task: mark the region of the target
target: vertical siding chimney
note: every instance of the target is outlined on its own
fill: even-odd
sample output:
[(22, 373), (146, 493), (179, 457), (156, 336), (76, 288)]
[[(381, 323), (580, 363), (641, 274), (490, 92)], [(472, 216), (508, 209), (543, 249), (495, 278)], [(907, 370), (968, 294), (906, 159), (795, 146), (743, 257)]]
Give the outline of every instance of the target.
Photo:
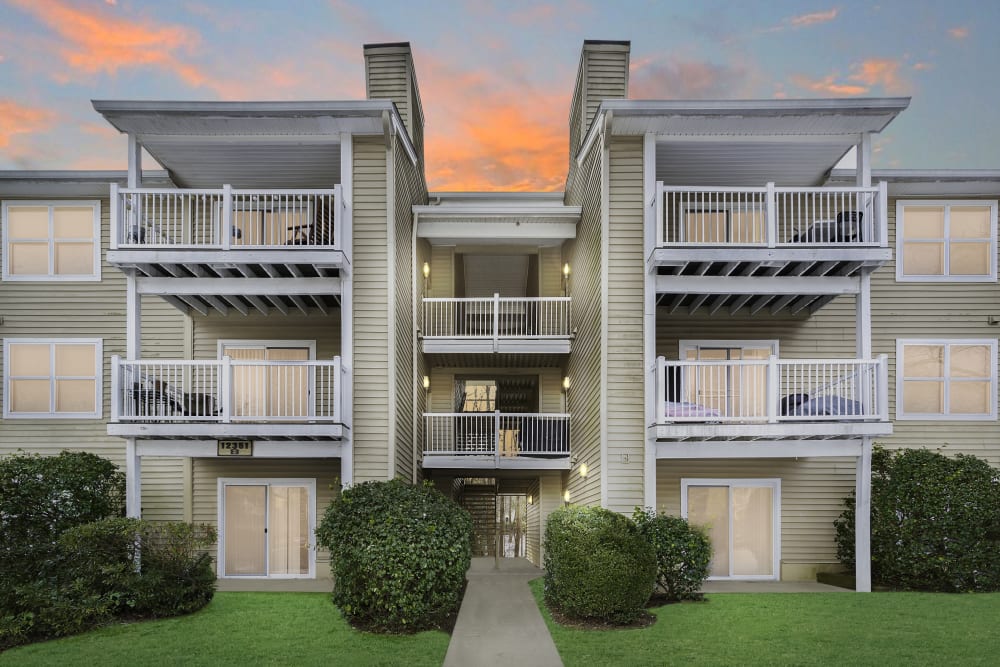
[(571, 165), (592, 123), (601, 100), (613, 98), (627, 98), (628, 90), (630, 41), (585, 40), (581, 54), (576, 83), (571, 105), (570, 118), (570, 159)]
[(424, 119), (410, 45), (408, 42), (395, 43), (369, 44), (364, 45), (366, 86), (367, 99), (388, 99), (394, 102), (419, 156), (423, 161), (423, 127)]

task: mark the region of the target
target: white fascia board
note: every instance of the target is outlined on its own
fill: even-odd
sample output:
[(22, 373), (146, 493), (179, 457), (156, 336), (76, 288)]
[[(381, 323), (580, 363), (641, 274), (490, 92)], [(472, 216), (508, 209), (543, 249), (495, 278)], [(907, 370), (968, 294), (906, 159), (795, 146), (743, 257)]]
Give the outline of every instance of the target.
[(180, 457), (234, 459), (277, 458), (338, 458), (342, 456), (344, 445), (340, 442), (318, 441), (254, 441), (252, 457), (218, 457), (217, 440), (138, 440), (135, 445), (138, 456)]
[(243, 264), (307, 264), (324, 267), (339, 268), (347, 266), (345, 254), (338, 250), (302, 250), (278, 248), (270, 249), (247, 250), (235, 248), (228, 251), (222, 250), (167, 250), (159, 249), (155, 246), (139, 246), (131, 248), (107, 252), (108, 262), (117, 265), (156, 264), (199, 264), (220, 265)]
[(176, 439), (186, 443), (189, 439), (224, 438), (281, 438), (274, 441), (280, 444), (288, 438), (321, 438), (325, 440), (339, 439), (343, 437), (345, 429), (340, 423), (202, 423), (123, 423), (107, 423), (107, 435), (118, 437), (167, 440)]
[(576, 222), (535, 222), (527, 221), (523, 224), (511, 220), (483, 222), (472, 222), (467, 219), (448, 221), (425, 221), (421, 219), (417, 226), (417, 237), (425, 239), (461, 239), (465, 242), (508, 240), (512, 241), (538, 239), (553, 240), (551, 239), (566, 240), (576, 238)]
[(412, 212), (421, 216), (421, 220), (427, 219), (431, 220), (464, 219), (471, 217), (529, 217), (564, 218), (576, 221), (580, 219), (582, 212), (582, 207), (548, 203), (516, 203), (494, 202), (496, 203), (469, 204), (449, 203), (441, 205), (412, 205)]
[(724, 294), (819, 295), (857, 294), (860, 290), (860, 282), (858, 277), (814, 277), (790, 276), (786, 277), (706, 276), (675, 276), (657, 275), (656, 280), (656, 293), (661, 294), (693, 294), (697, 293)]
[(784, 441), (723, 441), (656, 443), (656, 459), (719, 459), (742, 458), (848, 457), (860, 456), (863, 441), (859, 438), (850, 440)]
[(163, 278), (137, 277), (136, 282), (138, 294), (167, 295), (213, 295), (217, 296), (268, 295), (338, 295), (342, 292), (341, 280), (337, 278), (269, 278), (181, 278), (167, 277)]

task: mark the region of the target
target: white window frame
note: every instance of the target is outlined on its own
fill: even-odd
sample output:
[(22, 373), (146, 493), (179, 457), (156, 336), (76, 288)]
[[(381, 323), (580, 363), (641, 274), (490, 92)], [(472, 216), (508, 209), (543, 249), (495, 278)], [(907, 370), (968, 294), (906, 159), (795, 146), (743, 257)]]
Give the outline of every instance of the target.
[[(100, 281), (102, 276), (101, 255), (102, 238), (101, 229), (101, 200), (3, 200), (2, 205), (2, 274), (0, 280), (4, 281), (37, 282), (93, 282)], [(54, 254), (55, 243), (53, 226), (54, 222), (54, 209), (58, 207), (82, 207), (87, 206), (93, 207), (93, 236), (92, 240), (94, 248), (93, 265), (93, 274), (59, 274), (53, 273), (55, 265)], [(15, 275), (10, 273), (10, 241), (8, 231), (9, 208), (22, 206), (47, 206), (49, 210), (49, 226), (46, 238), (33, 239), (39, 243), (45, 241), (48, 245), (49, 274)], [(85, 239), (79, 239), (82, 243)]]
[[(917, 282), (921, 283), (942, 282), (977, 283), (997, 282), (998, 244), (998, 200), (930, 200), (918, 199), (916, 200), (897, 200), (895, 212), (896, 251), (896, 282)], [(991, 209), (990, 232), (989, 275), (953, 275), (949, 273), (951, 239), (950, 234), (950, 212), (952, 206), (963, 207), (987, 206)], [(941, 240), (944, 244), (944, 273), (940, 275), (921, 275), (904, 273), (904, 241), (905, 207), (944, 207), (944, 235)]]
[(679, 361), (686, 361), (686, 352), (692, 349), (707, 348), (722, 349), (736, 349), (771, 347), (771, 355), (779, 357), (779, 339), (737, 339), (733, 340), (713, 339), (708, 340), (696, 339), (681, 339), (679, 343)]
[[(217, 563), (217, 577), (223, 579), (316, 579), (316, 551), (315, 536), (317, 512), (316, 478), (245, 478), (219, 477), (217, 481), (217, 516), (218, 526)], [(226, 575), (225, 567), (225, 486), (246, 486), (285, 487), (306, 487), (309, 494), (309, 503), (308, 534), (311, 540), (308, 546), (309, 558), (309, 574), (268, 574), (269, 566), (269, 542), (265, 541), (265, 575)], [(269, 490), (265, 503), (265, 527), (269, 528)]]
[[(104, 375), (103, 352), (103, 339), (99, 338), (3, 338), (4, 369), (3, 374), (3, 419), (103, 419), (103, 379)], [(50, 375), (46, 378), (50, 383), (50, 406), (54, 406), (55, 381), (58, 376), (62, 379), (91, 379), (92, 376), (68, 376), (64, 378), (55, 374), (54, 346), (61, 344), (90, 344), (95, 346), (95, 398), (95, 411), (87, 413), (53, 412), (12, 412), (11, 405), (10, 346), (13, 344), (50, 345)], [(43, 379), (40, 375), (37, 379)]]
[[(897, 420), (944, 421), (995, 421), (997, 417), (997, 366), (998, 342), (997, 338), (989, 339), (937, 338), (921, 339), (907, 338), (896, 340), (896, 403), (895, 407)], [(942, 379), (944, 384), (943, 413), (905, 413), (905, 399), (904, 350), (906, 345), (944, 345), (944, 372), (948, 372), (950, 357), (950, 345), (984, 345), (990, 347), (990, 362), (989, 377), (990, 383), (989, 414), (952, 414), (947, 412), (950, 401), (950, 386), (952, 379), (946, 374)]]
[[(766, 246), (768, 232), (766, 223), (767, 209), (767, 204), (765, 200), (758, 205), (751, 202), (743, 202), (724, 201), (720, 202), (689, 202), (677, 204), (677, 213), (680, 223), (678, 236), (681, 243), (701, 245), (721, 245)], [(687, 219), (688, 214), (704, 214), (707, 213), (726, 213), (726, 239), (722, 241), (709, 243), (704, 241), (690, 240), (686, 239)], [(763, 229), (763, 240), (755, 242), (738, 242), (731, 240), (733, 235), (733, 213), (760, 213), (764, 215), (765, 221)]]
[[(780, 580), (781, 550), (781, 478), (681, 478), (681, 516), (688, 519), (688, 488), (692, 486), (726, 486), (729, 490), (729, 506), (730, 512), (732, 505), (732, 487), (754, 487), (771, 488), (773, 504), (772, 511), (772, 529), (773, 533), (772, 554), (772, 575), (732, 575), (724, 577), (710, 576), (708, 580)], [(732, 518), (730, 515), (729, 530), (729, 544), (732, 549)], [(732, 559), (730, 559), (730, 572), (732, 569)]]

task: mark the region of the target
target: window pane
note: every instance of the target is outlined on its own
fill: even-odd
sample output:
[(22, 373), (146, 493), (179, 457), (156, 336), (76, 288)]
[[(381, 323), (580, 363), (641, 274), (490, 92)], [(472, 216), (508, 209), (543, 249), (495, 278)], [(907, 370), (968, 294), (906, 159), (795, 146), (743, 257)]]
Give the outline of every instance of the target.
[(8, 235), (11, 240), (26, 238), (39, 239), (44, 239), (49, 237), (48, 221), (49, 215), (47, 206), (10, 206), (8, 210)]
[(50, 346), (46, 344), (29, 344), (19, 343), (9, 345), (10, 358), (9, 363), (9, 374), (13, 377), (36, 376), (50, 376)]
[(903, 250), (903, 275), (943, 275), (944, 269), (944, 243), (904, 243)]
[(20, 380), (12, 379), (10, 383), (11, 399), (11, 412), (20, 413), (35, 412), (46, 413), (50, 412), (50, 384), (48, 380)]
[(952, 414), (990, 414), (990, 382), (971, 382), (963, 381), (950, 383), (950, 401), (949, 409)]
[(94, 380), (56, 380), (55, 412), (86, 413), (96, 413), (95, 398), (95, 392), (96, 388)]
[(990, 275), (990, 245), (987, 241), (982, 243), (954, 242), (950, 245), (950, 259), (949, 275), (979, 275), (986, 276)]
[(904, 210), (903, 231), (904, 239), (933, 238), (944, 238), (944, 207), (922, 207), (906, 206)]
[(55, 349), (55, 376), (95, 376), (95, 346), (90, 344), (56, 344)]
[(940, 345), (906, 345), (903, 349), (904, 358), (903, 367), (903, 373), (905, 377), (919, 377), (942, 378), (944, 374), (944, 347)]
[(943, 381), (904, 381), (904, 412), (914, 414), (943, 414), (943, 406), (944, 385)]
[(772, 501), (773, 489), (766, 487), (739, 487), (733, 486), (732, 492), (733, 575), (773, 575), (773, 506)]
[(55, 275), (94, 275), (94, 248), (92, 243), (56, 243), (55, 248)]
[(729, 492), (727, 487), (688, 486), (688, 518), (691, 523), (706, 528), (714, 551), (710, 562), (709, 576), (730, 576), (729, 567)]
[(990, 378), (990, 347), (985, 345), (951, 345), (950, 350), (950, 376), (958, 378)]
[(990, 238), (991, 208), (984, 206), (952, 206), (950, 212), (950, 238)]
[(94, 239), (94, 210), (91, 206), (79, 207), (58, 206), (54, 208), (53, 215), (54, 239)]
[(20, 242), (10, 244), (9, 254), (10, 260), (10, 275), (49, 275), (48, 243), (32, 243)]

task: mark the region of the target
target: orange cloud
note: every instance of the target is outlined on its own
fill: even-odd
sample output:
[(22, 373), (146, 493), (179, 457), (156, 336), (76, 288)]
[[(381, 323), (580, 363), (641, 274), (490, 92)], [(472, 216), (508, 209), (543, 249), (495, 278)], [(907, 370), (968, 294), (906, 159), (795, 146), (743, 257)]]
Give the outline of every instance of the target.
[(810, 90), (815, 92), (837, 96), (845, 96), (860, 95), (868, 92), (869, 88), (864, 86), (840, 83), (837, 83), (834, 76), (830, 75), (819, 80), (813, 80), (803, 75), (795, 75), (790, 78), (794, 84), (802, 88)]
[(870, 59), (852, 66), (853, 73), (848, 78), (853, 81), (860, 82), (870, 87), (879, 85), (888, 93), (894, 94), (904, 92), (908, 89), (908, 84), (900, 78), (900, 62), (889, 59)]
[(953, 38), (961, 40), (966, 38), (969, 34), (969, 29), (966, 27), (960, 27), (953, 27), (947, 31), (949, 35)]
[(31, 134), (44, 131), (51, 127), (55, 119), (55, 113), (47, 109), (26, 106), (9, 99), (0, 99), (0, 117), (3, 121), (0, 125), (0, 148), (8, 149), (17, 135)]
[(922, 62), (918, 62), (913, 65), (913, 69), (920, 71), (930, 70), (934, 66), (930, 63)]
[(834, 20), (839, 13), (839, 9), (835, 8), (824, 12), (818, 12), (792, 17), (787, 20), (788, 24), (792, 27), (799, 28), (827, 22)]
[(56, 33), (60, 39), (55, 51), (70, 69), (89, 74), (104, 73), (115, 75), (121, 68), (154, 67), (170, 72), (188, 84), (195, 86), (205, 85), (208, 80), (198, 67), (182, 59), (177, 53), (193, 51), (199, 42), (199, 35), (191, 29), (175, 25), (159, 25), (122, 18), (105, 11), (75, 7), (62, 0), (53, 0), (43, 3), (32, 0), (9, 0), (13, 4), (30, 13)]

